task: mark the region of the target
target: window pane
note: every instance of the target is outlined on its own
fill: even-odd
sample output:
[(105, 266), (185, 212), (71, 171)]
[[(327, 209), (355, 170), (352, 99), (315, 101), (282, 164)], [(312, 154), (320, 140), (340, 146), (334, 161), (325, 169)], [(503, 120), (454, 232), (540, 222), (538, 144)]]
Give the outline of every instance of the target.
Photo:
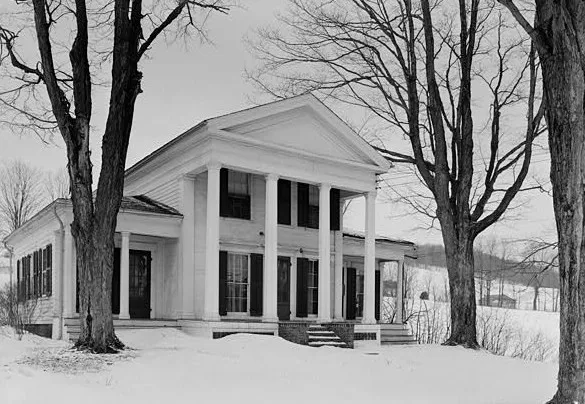
[(319, 205), (319, 189), (318, 187), (313, 185), (309, 185), (309, 205), (312, 206), (318, 207)]
[(229, 171), (228, 176), (228, 193), (236, 195), (249, 195), (249, 174), (241, 172), (235, 171)]
[(242, 254), (236, 254), (228, 253), (227, 287), (227, 294), (226, 298), (227, 302), (227, 312), (247, 312), (249, 269), (249, 260), (248, 255)]

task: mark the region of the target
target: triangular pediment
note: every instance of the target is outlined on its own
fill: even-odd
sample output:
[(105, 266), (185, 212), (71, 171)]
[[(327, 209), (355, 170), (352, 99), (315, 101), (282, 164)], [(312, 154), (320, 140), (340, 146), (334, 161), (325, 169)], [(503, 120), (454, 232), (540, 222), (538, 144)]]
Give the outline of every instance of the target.
[(224, 131), (249, 138), (257, 143), (287, 148), (300, 153), (304, 152), (313, 156), (321, 156), (337, 160), (364, 164), (378, 167), (378, 172), (385, 172), (389, 167), (387, 161), (343, 122), (339, 117), (312, 95), (309, 94), (275, 102), (213, 119), (213, 126)]
[(319, 117), (307, 107), (281, 113), (241, 124), (234, 127), (226, 128), (229, 132), (251, 137), (252, 139), (265, 143), (289, 148), (293, 150), (341, 160), (346, 160), (368, 164), (374, 163), (370, 159), (354, 147), (330, 125)]

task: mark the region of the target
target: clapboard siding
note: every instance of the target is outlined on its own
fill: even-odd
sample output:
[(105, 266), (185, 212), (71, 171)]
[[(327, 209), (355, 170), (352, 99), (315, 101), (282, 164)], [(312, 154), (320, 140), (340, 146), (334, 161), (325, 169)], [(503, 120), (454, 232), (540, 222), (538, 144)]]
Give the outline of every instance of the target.
[(53, 296), (49, 297), (44, 297), (36, 299), (31, 299), (26, 302), (21, 303), (19, 310), (23, 321), (27, 324), (52, 324), (53, 318)]
[(179, 210), (180, 198), (178, 182), (175, 178), (166, 182), (160, 186), (155, 189), (149, 191), (145, 193), (145, 195), (155, 200)]

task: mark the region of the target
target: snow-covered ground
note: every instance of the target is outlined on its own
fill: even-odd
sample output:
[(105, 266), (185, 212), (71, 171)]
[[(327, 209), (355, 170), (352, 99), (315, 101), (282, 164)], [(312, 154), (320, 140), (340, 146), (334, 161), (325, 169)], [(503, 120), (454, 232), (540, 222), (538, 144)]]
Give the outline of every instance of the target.
[(554, 394), (556, 382), (556, 364), (530, 362), (456, 348), (433, 345), (422, 346), (380, 347), (368, 342), (360, 342), (354, 351), (326, 347), (312, 348), (293, 344), (276, 337), (239, 334), (218, 340), (207, 340), (188, 336), (177, 330), (123, 331), (118, 334), (132, 349), (122, 355), (97, 357), (70, 351), (66, 343), (27, 336), (19, 342), (7, 329), (0, 329), (0, 403), (129, 403), (191, 402), (210, 403), (303, 403), (322, 402), (351, 403), (361, 402), (408, 403), (483, 403), (514, 404), (544, 402)]

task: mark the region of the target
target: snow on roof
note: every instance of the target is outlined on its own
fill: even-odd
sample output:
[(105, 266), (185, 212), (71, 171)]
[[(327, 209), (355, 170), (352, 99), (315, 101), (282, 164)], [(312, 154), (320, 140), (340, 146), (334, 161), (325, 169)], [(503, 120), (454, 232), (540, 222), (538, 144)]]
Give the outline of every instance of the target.
[[(407, 240), (397, 239), (377, 234), (376, 237), (376, 241), (381, 242), (404, 244), (415, 246), (415, 243)], [(365, 239), (365, 234), (362, 232), (350, 229), (344, 228), (343, 233), (344, 237), (348, 237), (361, 239)]]
[(127, 210), (172, 215), (181, 216), (181, 213), (177, 210), (169, 206), (144, 195), (138, 195), (134, 196), (123, 196), (120, 209), (122, 211)]

